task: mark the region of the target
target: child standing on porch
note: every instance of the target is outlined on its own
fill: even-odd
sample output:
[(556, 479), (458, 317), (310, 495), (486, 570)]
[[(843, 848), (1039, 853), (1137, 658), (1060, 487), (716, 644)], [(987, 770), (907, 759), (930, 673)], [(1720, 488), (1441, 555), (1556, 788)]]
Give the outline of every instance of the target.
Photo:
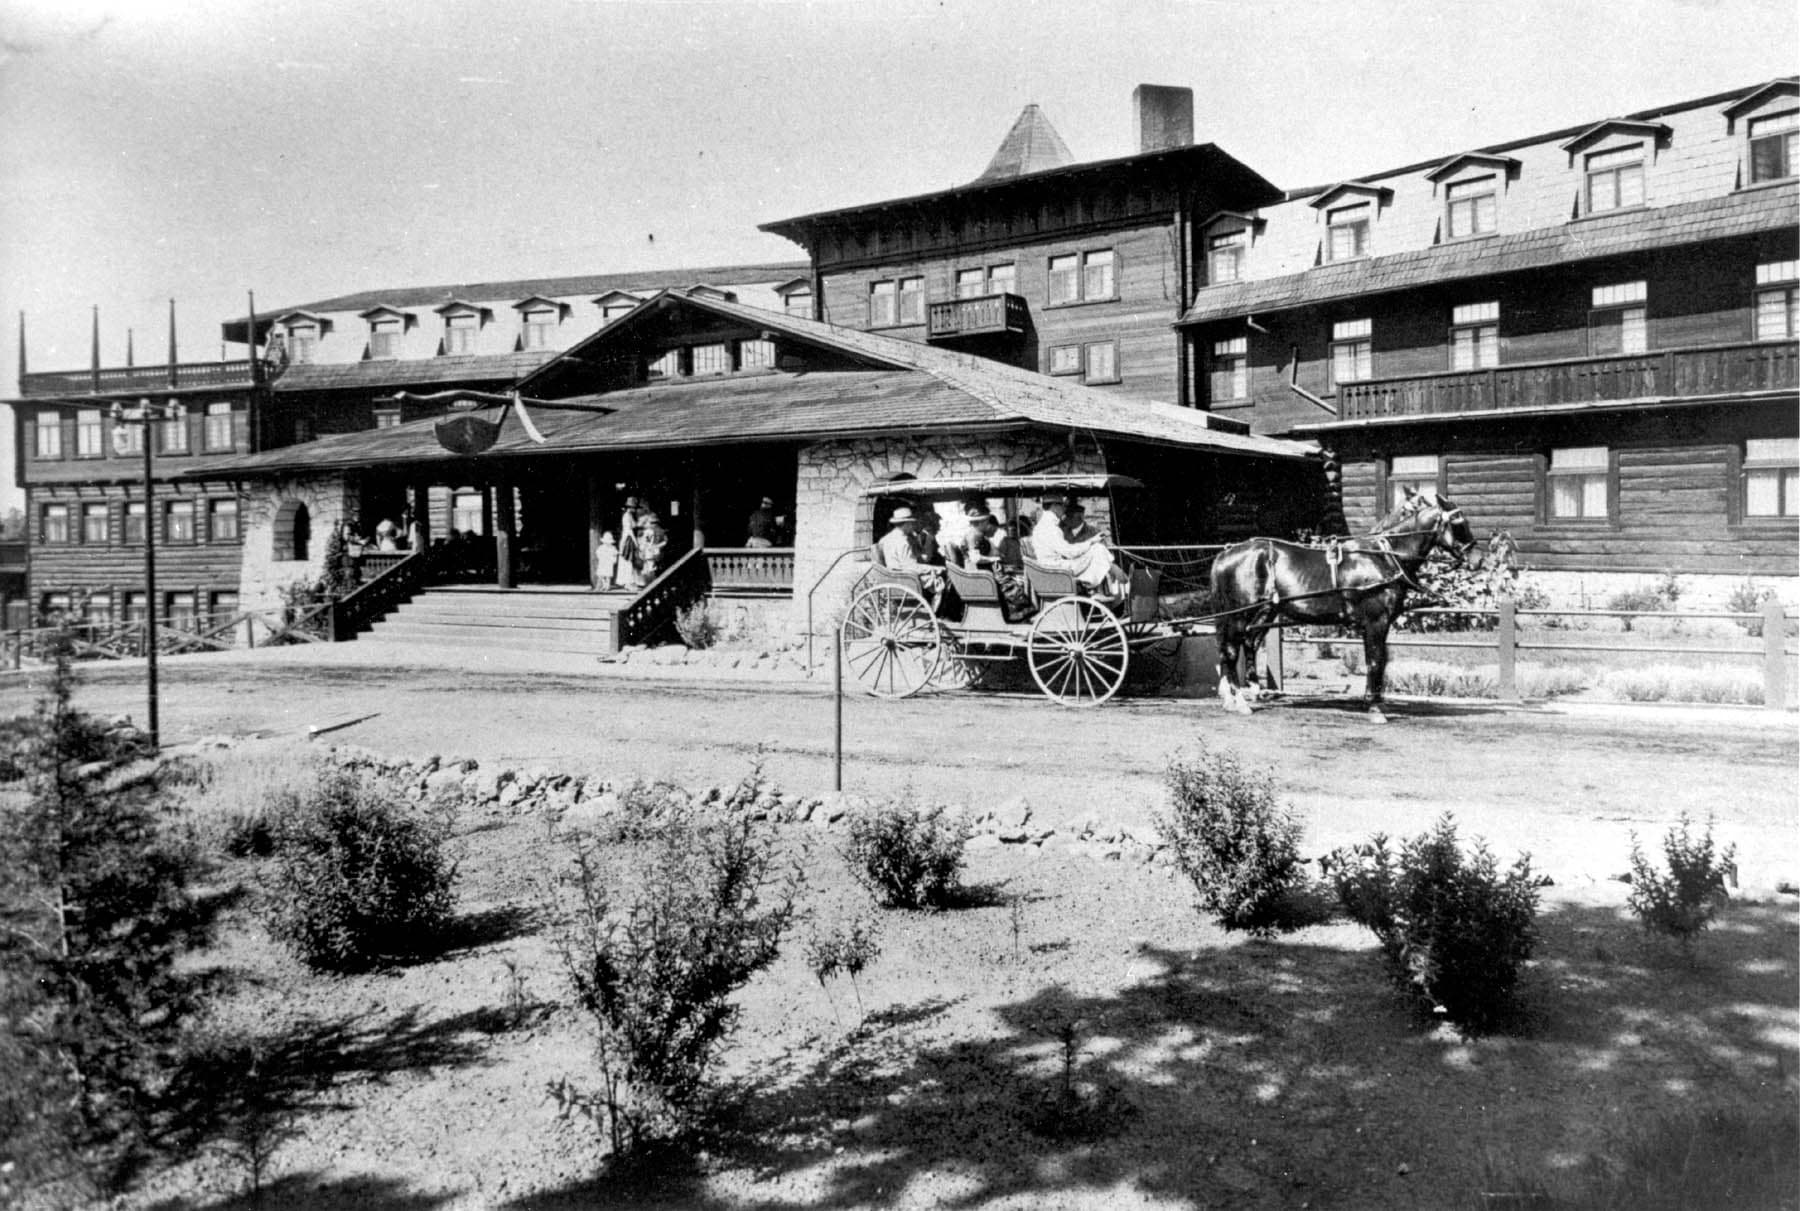
[(599, 591), (611, 591), (617, 587), (616, 574), (619, 554), (618, 547), (612, 532), (606, 531), (602, 535), (596, 549), (596, 566), (594, 575), (595, 589)]

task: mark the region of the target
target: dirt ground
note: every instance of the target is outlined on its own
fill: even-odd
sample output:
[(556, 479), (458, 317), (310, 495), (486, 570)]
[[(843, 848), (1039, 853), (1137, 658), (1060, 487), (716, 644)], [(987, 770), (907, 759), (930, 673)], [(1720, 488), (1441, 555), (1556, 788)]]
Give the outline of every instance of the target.
[[(461, 823), (463, 944), (439, 958), (352, 979), (309, 976), (240, 914), (208, 957), (237, 979), (221, 1018), (258, 1033), (310, 1073), (306, 1113), (276, 1153), (267, 1207), (588, 1207), (1377, 1208), (1499, 1205), (1479, 1196), (1603, 1164), (1637, 1131), (1689, 1110), (1767, 1110), (1796, 1096), (1800, 933), (1794, 898), (1775, 889), (1800, 880), (1795, 718), (1748, 710), (1559, 710), (1403, 702), (1382, 727), (1336, 700), (1290, 701), (1240, 719), (1204, 702), (1127, 702), (1076, 714), (1028, 696), (941, 695), (895, 703), (852, 698), (844, 703), (845, 790), (989, 807), (1023, 796), (1048, 841), (971, 849), (967, 878), (990, 893), (979, 906), (934, 915), (883, 914), (882, 953), (861, 982), (863, 1018), (848, 987), (819, 988), (794, 946), (743, 994), (744, 1019), (727, 1067), (747, 1093), (706, 1152), (645, 1182), (595, 1180), (600, 1148), (589, 1132), (555, 1121), (548, 1081), (592, 1074), (587, 1024), (570, 1009), (542, 920), (542, 879), (561, 856), (542, 820), (495, 809)], [(1536, 1021), (1524, 1034), (1471, 1041), (1421, 1029), (1393, 1001), (1365, 932), (1338, 922), (1263, 943), (1221, 933), (1192, 908), (1190, 889), (1165, 867), (1097, 859), (1065, 843), (1078, 819), (1148, 827), (1169, 753), (1199, 738), (1275, 769), (1280, 792), (1304, 817), (1309, 855), (1380, 832), (1410, 834), (1447, 810), (1506, 859), (1524, 848), (1546, 874), (1541, 945), (1526, 982)], [(362, 720), (311, 742), (348, 741), (379, 752), (704, 785), (734, 782), (759, 754), (781, 788), (819, 795), (832, 789), (833, 699), (811, 687), (460, 669), (399, 670), (223, 658), (164, 665), (164, 741), (256, 732), (299, 738), (311, 727)], [(1641, 934), (1623, 908), (1630, 831), (1653, 842), (1684, 808), (1740, 848), (1740, 898), (1690, 961)], [(1116, 1093), (1117, 1117), (1090, 1134), (1061, 1138), (1032, 1130), (1036, 1110), (1059, 1080), (1057, 1031), (1072, 1026), (1077, 1081)], [(244, 1169), (209, 1147), (148, 1183), (135, 1207), (243, 1206)], [(810, 856), (805, 908), (816, 925), (864, 910), (827, 828), (779, 825), (783, 845)], [(142, 715), (141, 669), (90, 672), (76, 699), (88, 711)], [(0, 713), (28, 707), (34, 689), (18, 676), (0, 679)]]

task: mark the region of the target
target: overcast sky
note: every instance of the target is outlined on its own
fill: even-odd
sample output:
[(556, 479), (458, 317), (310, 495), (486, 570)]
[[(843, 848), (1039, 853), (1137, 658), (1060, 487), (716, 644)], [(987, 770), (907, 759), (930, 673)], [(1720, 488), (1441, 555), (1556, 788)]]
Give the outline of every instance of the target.
[[(1716, 92), (1798, 70), (1800, 25), (1793, 0), (1513, 0), (1509, 3), (1169, 0), (830, 0), (531, 0), (527, 3), (214, 0), (0, 0), (0, 315), (11, 329), (25, 311), (32, 369), (82, 369), (89, 363), (89, 306), (99, 305), (103, 362), (122, 364), (129, 327), (140, 365), (163, 360), (168, 298), (177, 299), (180, 358), (219, 358), (219, 322), (244, 311), (248, 289), (262, 310), (368, 288), (799, 258), (799, 248), (755, 230), (762, 221), (960, 184), (978, 175), (1024, 104), (1039, 102), (1079, 160), (1133, 152), (1130, 90), (1140, 82), (1194, 87), (1197, 132), (1285, 188), (1351, 177), (1453, 151)], [(0, 338), (0, 394), (16, 394), (16, 338)], [(14, 503), (10, 448), (0, 464), (0, 507)]]

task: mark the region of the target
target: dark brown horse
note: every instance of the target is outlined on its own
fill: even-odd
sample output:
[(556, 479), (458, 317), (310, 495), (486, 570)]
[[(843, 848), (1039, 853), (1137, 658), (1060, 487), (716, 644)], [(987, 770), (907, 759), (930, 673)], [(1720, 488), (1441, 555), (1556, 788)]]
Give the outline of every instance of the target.
[(1211, 571), (1212, 610), (1216, 611), (1221, 700), (1229, 711), (1250, 713), (1238, 660), (1242, 655), (1253, 685), (1249, 697), (1261, 688), (1255, 669), (1257, 652), (1268, 630), (1279, 623), (1352, 625), (1362, 632), (1367, 669), (1366, 701), (1371, 714), (1380, 717), (1389, 629), (1405, 608), (1408, 591), (1419, 587), (1415, 576), (1433, 550), (1444, 549), (1460, 562), (1479, 549), (1462, 510), (1436, 494), (1407, 491), (1401, 505), (1368, 535), (1312, 545), (1267, 538), (1252, 539), (1227, 548), (1216, 558)]

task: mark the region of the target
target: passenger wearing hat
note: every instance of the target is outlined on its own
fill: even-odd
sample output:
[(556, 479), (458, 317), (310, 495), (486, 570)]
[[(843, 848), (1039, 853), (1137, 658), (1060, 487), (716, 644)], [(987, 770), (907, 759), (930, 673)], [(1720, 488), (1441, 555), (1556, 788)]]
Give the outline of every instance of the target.
[(639, 542), (639, 533), (644, 513), (642, 502), (638, 496), (629, 496), (626, 500), (619, 530), (617, 568), (614, 580), (621, 587), (633, 589), (640, 587), (642, 583), (640, 574), (641, 552)]
[(883, 565), (890, 570), (918, 575), (929, 596), (935, 601), (944, 586), (944, 575), (941, 569), (926, 563), (918, 539), (918, 518), (909, 506), (900, 506), (893, 511), (889, 518), (889, 531), (877, 544)]
[(747, 535), (746, 546), (753, 548), (769, 548), (776, 545), (775, 541), (778, 529), (776, 517), (773, 512), (774, 502), (771, 497), (765, 496), (761, 498), (760, 506), (749, 515), (747, 526)]
[(1079, 585), (1097, 593), (1111, 595), (1123, 592), (1124, 573), (1117, 565), (1111, 552), (1097, 534), (1073, 541), (1065, 532), (1065, 520), (1075, 502), (1058, 499), (1044, 500), (1044, 508), (1033, 530), (1032, 539), (1035, 559), (1046, 567), (1073, 573)]
[(988, 510), (971, 511), (968, 518), (970, 529), (968, 542), (957, 551), (958, 565), (972, 571), (989, 571), (995, 575), (1006, 604), (1009, 617), (1021, 617), (1029, 613), (1029, 595), (1023, 579), (1018, 541), (1003, 532), (996, 517)]

